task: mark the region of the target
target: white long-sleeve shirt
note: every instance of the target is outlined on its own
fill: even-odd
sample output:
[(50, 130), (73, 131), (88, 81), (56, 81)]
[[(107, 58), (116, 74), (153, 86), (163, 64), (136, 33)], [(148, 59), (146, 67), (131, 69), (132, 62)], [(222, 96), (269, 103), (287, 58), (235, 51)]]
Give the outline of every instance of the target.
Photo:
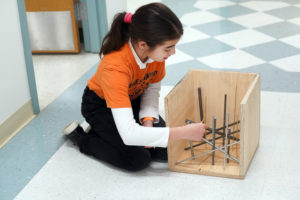
[(158, 147), (166, 147), (168, 143), (169, 135), (169, 128), (167, 127), (162, 128), (160, 127), (145, 127), (140, 125), (135, 121), (132, 110), (131, 108), (113, 108), (112, 111), (113, 117), (118, 130), (121, 137), (123, 141), (126, 145), (149, 146)]

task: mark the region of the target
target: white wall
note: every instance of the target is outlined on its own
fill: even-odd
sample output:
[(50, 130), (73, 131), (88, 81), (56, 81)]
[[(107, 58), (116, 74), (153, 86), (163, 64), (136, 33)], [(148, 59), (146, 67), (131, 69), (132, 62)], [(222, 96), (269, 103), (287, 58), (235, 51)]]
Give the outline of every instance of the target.
[(118, 13), (119, 12), (123, 12), (127, 10), (126, 4), (126, 0), (106, 0), (106, 7), (107, 17), (108, 25), (109, 29), (113, 20), (114, 15)]
[(116, 13), (121, 12), (127, 11), (128, 12), (134, 13), (136, 9), (143, 5), (154, 2), (161, 2), (161, 0), (121, 0), (106, 0), (106, 6), (107, 16), (108, 26), (109, 28), (111, 24), (114, 16)]
[(0, 0), (0, 25), (1, 29), (0, 34), (0, 124), (8, 118), (12, 114), (27, 102), (31, 98), (30, 96), (28, 83), (23, 48), (22, 38), (21, 34), (19, 16), (18, 11), (17, 0)]
[(133, 13), (140, 7), (146, 4), (147, 4), (155, 2), (161, 2), (161, 0), (126, 0), (127, 4), (127, 11)]

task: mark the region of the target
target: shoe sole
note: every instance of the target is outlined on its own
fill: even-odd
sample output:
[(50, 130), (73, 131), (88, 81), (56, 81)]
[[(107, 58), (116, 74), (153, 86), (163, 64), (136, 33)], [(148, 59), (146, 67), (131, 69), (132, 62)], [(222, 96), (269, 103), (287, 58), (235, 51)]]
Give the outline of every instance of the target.
[(79, 125), (80, 124), (76, 121), (74, 121), (72, 122), (63, 129), (62, 132), (64, 135), (68, 135), (74, 131)]

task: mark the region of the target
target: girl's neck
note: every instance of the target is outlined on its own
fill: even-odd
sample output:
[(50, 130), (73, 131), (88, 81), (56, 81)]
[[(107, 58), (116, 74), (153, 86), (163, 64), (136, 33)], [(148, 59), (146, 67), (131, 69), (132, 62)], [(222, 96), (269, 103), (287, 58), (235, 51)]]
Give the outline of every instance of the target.
[(146, 52), (138, 47), (137, 43), (132, 42), (133, 49), (134, 49), (137, 55), (142, 62), (146, 62), (148, 60), (148, 56), (147, 56)]

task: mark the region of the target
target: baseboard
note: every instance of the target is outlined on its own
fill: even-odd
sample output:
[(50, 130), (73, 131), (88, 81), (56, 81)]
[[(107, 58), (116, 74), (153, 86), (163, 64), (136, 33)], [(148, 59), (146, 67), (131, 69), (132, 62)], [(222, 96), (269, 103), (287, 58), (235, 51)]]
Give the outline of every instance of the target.
[(0, 125), (0, 149), (26, 125), (36, 116), (33, 111), (31, 98), (22, 106), (3, 122)]

